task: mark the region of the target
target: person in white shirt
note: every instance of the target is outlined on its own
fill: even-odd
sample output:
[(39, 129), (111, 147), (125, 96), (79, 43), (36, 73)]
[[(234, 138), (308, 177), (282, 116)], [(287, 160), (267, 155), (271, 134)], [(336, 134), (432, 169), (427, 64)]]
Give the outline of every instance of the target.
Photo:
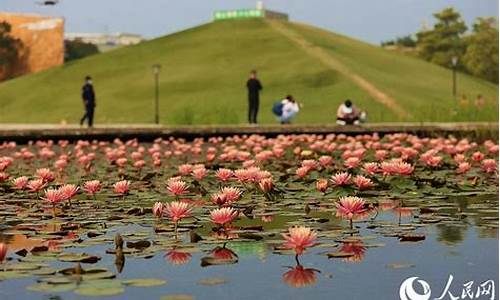
[(282, 113), (280, 117), (279, 118), (281, 124), (290, 124), (292, 119), (296, 116), (300, 109), (299, 103), (290, 95), (289, 94), (286, 98), (281, 101), (282, 105)]
[(357, 125), (364, 121), (366, 117), (366, 113), (361, 111), (353, 104), (351, 100), (347, 99), (344, 103), (339, 106), (337, 112), (337, 124), (342, 125), (353, 125), (351, 124)]

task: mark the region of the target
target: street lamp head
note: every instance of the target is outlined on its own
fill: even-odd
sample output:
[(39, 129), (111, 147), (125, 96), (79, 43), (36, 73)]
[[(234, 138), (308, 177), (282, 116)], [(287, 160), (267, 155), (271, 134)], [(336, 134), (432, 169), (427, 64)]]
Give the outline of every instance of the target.
[(161, 68), (161, 64), (154, 64), (153, 66), (152, 64), (152, 69), (154, 75), (155, 73), (155, 75), (160, 73)]
[(457, 65), (458, 61), (458, 56), (452, 56), (451, 61), (453, 66), (455, 67)]

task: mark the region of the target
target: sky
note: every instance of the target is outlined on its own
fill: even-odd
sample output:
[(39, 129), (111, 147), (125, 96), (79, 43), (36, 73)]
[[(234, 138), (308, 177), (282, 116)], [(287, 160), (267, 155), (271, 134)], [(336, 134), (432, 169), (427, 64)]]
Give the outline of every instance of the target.
[[(376, 44), (386, 40), (416, 32), (424, 24), (432, 25), (433, 19), (432, 14), (446, 7), (452, 6), (460, 12), (468, 25), (472, 24), (475, 18), (482, 16), (498, 16), (499, 7), (498, 0), (264, 0), (264, 6), (268, 9), (288, 13), (292, 21), (303, 22)], [(211, 21), (213, 11), (223, 9), (254, 8), (257, 1), (249, 0), (60, 0), (57, 6), (41, 6), (36, 4), (37, 0), (0, 0), (0, 11), (44, 14), (64, 17), (66, 22), (66, 32), (100, 32), (104, 33), (119, 32), (137, 33), (149, 38), (157, 37)]]

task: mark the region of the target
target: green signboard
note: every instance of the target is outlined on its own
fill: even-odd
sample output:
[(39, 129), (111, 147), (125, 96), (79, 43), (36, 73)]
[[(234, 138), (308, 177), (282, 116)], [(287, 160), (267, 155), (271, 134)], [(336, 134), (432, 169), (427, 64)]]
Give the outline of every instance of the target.
[(214, 20), (236, 19), (251, 18), (260, 18), (264, 17), (264, 12), (263, 10), (253, 9), (238, 9), (240, 10), (236, 10), (216, 11), (214, 14)]

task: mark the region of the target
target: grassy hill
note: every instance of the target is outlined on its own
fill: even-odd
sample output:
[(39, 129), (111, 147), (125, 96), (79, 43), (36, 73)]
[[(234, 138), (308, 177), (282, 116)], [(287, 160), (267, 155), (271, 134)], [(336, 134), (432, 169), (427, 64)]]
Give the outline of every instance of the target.
[(296, 23), (277, 23), (260, 20), (216, 21), (215, 22), (136, 45), (93, 56), (42, 72), (0, 83), (0, 123), (16, 122), (23, 123), (76, 123), (82, 114), (80, 90), (85, 75), (92, 74), (97, 95), (96, 122), (101, 123), (149, 123), (153, 121), (154, 103), (153, 75), (150, 66), (156, 63), (162, 64), (160, 79), (160, 115), (162, 124), (226, 124), (246, 122), (247, 105), (245, 84), (249, 70), (257, 68), (263, 85), (259, 121), (263, 123), (276, 122), (270, 110), (273, 103), (287, 94), (292, 94), (305, 104), (295, 123), (326, 123), (334, 121), (337, 105), (347, 98), (351, 98), (359, 106), (368, 111), (370, 121), (460, 121), (465, 120), (498, 121), (498, 86), (464, 74), (458, 74), (458, 95), (466, 94), (470, 101), (480, 92), (487, 101), (486, 107), (478, 110), (471, 105), (462, 107), (451, 97), (451, 72), (438, 66), (327, 31)]

